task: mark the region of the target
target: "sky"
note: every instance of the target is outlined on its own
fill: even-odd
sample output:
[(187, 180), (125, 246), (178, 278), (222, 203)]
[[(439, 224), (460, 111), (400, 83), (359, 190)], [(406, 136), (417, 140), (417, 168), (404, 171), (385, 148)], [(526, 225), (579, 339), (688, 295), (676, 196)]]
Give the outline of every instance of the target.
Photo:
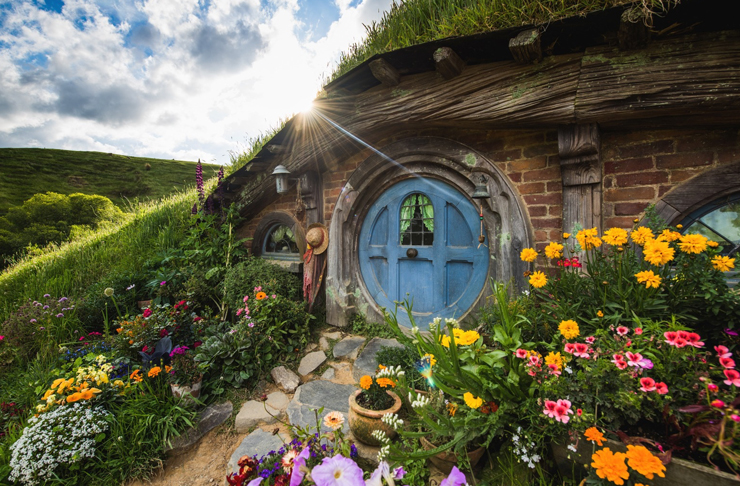
[(35, 147), (108, 152), (139, 156), (228, 164), (230, 154), (244, 151), (250, 139), (277, 125), (279, 121), (308, 107), (337, 62), (340, 52), (364, 37), (364, 25), (379, 19), (392, 0), (0, 0), (0, 147)]

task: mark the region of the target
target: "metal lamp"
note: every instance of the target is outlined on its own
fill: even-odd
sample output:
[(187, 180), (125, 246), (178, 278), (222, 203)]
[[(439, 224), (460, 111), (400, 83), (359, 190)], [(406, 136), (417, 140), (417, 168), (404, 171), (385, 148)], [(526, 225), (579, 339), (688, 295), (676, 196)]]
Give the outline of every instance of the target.
[(474, 192), (471, 196), (474, 199), (479, 200), (488, 199), (491, 197), (488, 191), (487, 186), (487, 180), (485, 176), (481, 175), (479, 178), (479, 182), (480, 183), (476, 184)]
[(271, 175), (276, 176), (276, 189), (278, 194), (284, 194), (288, 192), (289, 175), (292, 173), (286, 168), (283, 164), (276, 166)]

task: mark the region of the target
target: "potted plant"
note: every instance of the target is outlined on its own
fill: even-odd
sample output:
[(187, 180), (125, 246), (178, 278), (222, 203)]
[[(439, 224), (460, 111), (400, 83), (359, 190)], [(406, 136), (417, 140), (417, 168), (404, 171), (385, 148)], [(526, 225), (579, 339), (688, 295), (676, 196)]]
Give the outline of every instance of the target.
[(177, 346), (170, 354), (172, 367), (169, 372), (169, 378), (172, 391), (174, 396), (178, 398), (182, 398), (188, 396), (194, 398), (199, 398), (202, 379), (202, 375), (197, 366), (193, 358), (193, 354), (187, 346)]
[(359, 385), (360, 389), (354, 392), (349, 398), (349, 411), (348, 415), (350, 430), (356, 439), (363, 443), (374, 446), (380, 446), (381, 442), (376, 436), (376, 431), (384, 431), (390, 438), (395, 437), (396, 433), (390, 426), (382, 421), (382, 417), (387, 414), (396, 414), (402, 406), (401, 398), (389, 389), (396, 386), (399, 370), (394, 368), (386, 368), (381, 365), (375, 378), (367, 375), (361, 377)]

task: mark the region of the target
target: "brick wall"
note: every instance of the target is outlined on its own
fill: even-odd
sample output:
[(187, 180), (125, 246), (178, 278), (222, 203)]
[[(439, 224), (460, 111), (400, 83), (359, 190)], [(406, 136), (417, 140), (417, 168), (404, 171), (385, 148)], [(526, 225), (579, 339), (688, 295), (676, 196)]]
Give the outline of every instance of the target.
[(634, 219), (640, 217), (647, 205), (655, 203), (674, 187), (713, 167), (740, 160), (740, 136), (737, 130), (694, 131), (690, 130), (665, 130), (644, 132), (607, 132), (602, 134), (602, 158), (604, 165), (604, 176), (603, 215), (605, 228), (616, 226), (626, 228), (632, 227)]
[(262, 209), (258, 214), (236, 230), (236, 234), (238, 238), (248, 238), (244, 245), (251, 250), (252, 244), (252, 239), (259, 223), (262, 218), (267, 214), (274, 211), (282, 211), (294, 218), (294, 211), (296, 204), (296, 195), (294, 190), (287, 194), (282, 195), (272, 204)]

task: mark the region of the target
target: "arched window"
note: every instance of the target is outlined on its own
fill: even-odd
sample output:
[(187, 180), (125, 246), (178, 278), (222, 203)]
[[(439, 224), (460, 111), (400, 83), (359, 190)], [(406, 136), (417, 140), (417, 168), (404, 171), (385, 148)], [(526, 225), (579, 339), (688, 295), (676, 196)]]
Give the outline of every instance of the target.
[(427, 196), (421, 193), (418, 193), (410, 195), (404, 200), (400, 210), (400, 245), (429, 246), (433, 245), (434, 235), (434, 211), (432, 203)]
[(738, 192), (715, 200), (693, 212), (682, 221), (683, 233), (699, 233), (710, 239), (718, 242), (722, 247), (722, 255), (736, 256), (740, 249), (740, 192)]
[(262, 251), (262, 256), (269, 259), (292, 260), (300, 260), (300, 252), (297, 245), (296, 238), (291, 228), (283, 224), (274, 224), (268, 231), (264, 240)]

